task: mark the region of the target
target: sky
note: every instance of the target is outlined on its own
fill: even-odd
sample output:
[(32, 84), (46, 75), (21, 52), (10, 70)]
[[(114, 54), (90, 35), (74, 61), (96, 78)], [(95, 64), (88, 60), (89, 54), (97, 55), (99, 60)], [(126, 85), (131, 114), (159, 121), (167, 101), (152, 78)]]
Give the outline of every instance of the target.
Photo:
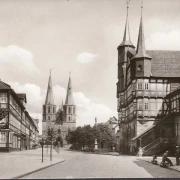
[[(116, 94), (117, 72), (117, 47), (122, 41), (124, 31), (126, 15), (126, 0), (38, 0), (34, 1), (24, 0), (0, 0), (0, 79), (10, 85), (18, 93), (27, 93), (27, 111), (35, 118), (39, 118), (40, 122), (39, 125), (41, 134), (42, 106), (45, 102), (45, 98), (47, 87), (50, 67), (52, 70), (52, 79), (55, 103), (58, 108), (65, 99), (69, 75), (69, 70), (71, 73), (74, 100), (77, 107), (77, 126), (82, 125), (89, 124), (93, 125), (96, 116), (98, 122), (106, 122), (109, 118), (113, 116), (117, 117), (117, 103)], [(143, 7), (143, 14), (145, 37), (146, 49), (155, 50), (180, 50), (180, 0), (144, 0)], [(130, 0), (129, 17), (130, 31), (132, 43), (136, 46), (141, 12), (141, 0)]]

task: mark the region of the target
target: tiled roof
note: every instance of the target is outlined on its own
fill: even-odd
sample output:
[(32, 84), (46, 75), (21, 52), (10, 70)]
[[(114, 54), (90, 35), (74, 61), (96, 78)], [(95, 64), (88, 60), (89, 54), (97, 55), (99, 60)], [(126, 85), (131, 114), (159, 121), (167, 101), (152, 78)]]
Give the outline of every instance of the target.
[[(180, 77), (180, 51), (175, 51), (157, 50), (147, 50), (149, 51), (145, 51), (153, 58), (151, 59), (152, 65), (152, 76), (157, 77)], [(134, 53), (135, 55), (135, 50), (130, 50), (128, 51), (129, 55), (127, 55), (131, 58)], [(134, 58), (131, 59), (134, 60)]]
[(2, 81), (0, 81), (0, 89), (11, 89), (11, 86), (7, 84)]
[(154, 50), (152, 51), (147, 51), (147, 53), (153, 58), (151, 59), (152, 65), (152, 76), (159, 77), (180, 77), (180, 51), (172, 51)]

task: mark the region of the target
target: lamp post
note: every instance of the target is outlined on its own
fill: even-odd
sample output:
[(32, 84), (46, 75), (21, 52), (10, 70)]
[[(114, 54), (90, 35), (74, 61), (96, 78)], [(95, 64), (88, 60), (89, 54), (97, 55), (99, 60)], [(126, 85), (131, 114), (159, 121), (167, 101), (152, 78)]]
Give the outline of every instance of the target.
[(97, 135), (97, 118), (95, 116), (95, 125), (96, 131), (95, 144), (95, 150), (98, 150)]
[(120, 134), (120, 123), (121, 121), (118, 117), (118, 121), (119, 131), (119, 155), (120, 153), (120, 148), (121, 150), (120, 146), (121, 147)]

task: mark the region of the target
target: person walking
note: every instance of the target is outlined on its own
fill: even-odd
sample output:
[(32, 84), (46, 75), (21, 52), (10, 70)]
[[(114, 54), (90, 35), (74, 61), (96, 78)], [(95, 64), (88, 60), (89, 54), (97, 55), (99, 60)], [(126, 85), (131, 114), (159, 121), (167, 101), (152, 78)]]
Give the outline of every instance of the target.
[(176, 158), (176, 165), (179, 165), (180, 151), (178, 146), (176, 146), (175, 156)]

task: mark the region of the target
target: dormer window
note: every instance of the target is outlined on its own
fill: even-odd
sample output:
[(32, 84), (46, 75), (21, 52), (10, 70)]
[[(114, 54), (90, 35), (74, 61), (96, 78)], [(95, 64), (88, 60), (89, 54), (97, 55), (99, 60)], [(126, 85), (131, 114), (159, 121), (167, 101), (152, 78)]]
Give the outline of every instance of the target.
[(142, 70), (142, 65), (138, 65), (137, 70), (139, 72), (143, 71)]

